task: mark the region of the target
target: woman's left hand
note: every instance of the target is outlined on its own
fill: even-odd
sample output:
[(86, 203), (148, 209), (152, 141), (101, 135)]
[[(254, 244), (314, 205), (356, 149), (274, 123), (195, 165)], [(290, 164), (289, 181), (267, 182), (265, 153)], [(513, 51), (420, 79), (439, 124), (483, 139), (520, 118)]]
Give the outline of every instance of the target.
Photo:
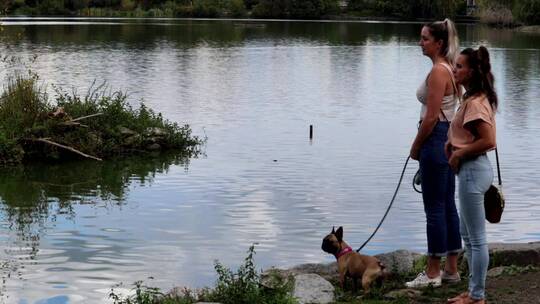
[(410, 154), (410, 158), (414, 160), (419, 160), (420, 148), (414, 145), (411, 147)]

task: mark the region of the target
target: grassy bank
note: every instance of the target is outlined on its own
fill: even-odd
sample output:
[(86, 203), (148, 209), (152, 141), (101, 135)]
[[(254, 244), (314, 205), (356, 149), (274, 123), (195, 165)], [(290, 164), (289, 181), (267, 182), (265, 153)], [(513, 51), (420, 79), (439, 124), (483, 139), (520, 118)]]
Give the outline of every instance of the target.
[(116, 155), (140, 153), (151, 151), (176, 150), (184, 154), (197, 153), (203, 140), (192, 135), (189, 125), (182, 126), (164, 119), (160, 113), (156, 113), (142, 104), (136, 109), (132, 108), (128, 102), (126, 93), (112, 92), (105, 86), (96, 86), (84, 96), (73, 93), (67, 93), (58, 88), (54, 99), (50, 100), (36, 75), (13, 76), (5, 86), (0, 98), (0, 164), (10, 164), (39, 159), (58, 160), (77, 158), (89, 158), (98, 160)]
[[(224, 304), (246, 304), (250, 303), (267, 304), (293, 304), (298, 302), (291, 294), (293, 283), (292, 278), (285, 278), (270, 274), (266, 280), (257, 272), (253, 258), (255, 253), (253, 245), (248, 251), (248, 255), (237, 271), (232, 271), (218, 262), (214, 263), (218, 278), (214, 289), (207, 288), (195, 291), (186, 288), (176, 289), (168, 293), (164, 293), (157, 288), (147, 286), (140, 281), (135, 283), (130, 295), (120, 295), (113, 288), (110, 293), (110, 298), (117, 304), (190, 304), (200, 302), (216, 302)], [(334, 281), (336, 299), (335, 304), (413, 304), (446, 303), (447, 299), (462, 293), (468, 289), (467, 277), (468, 273), (465, 262), (461, 260), (459, 270), (462, 278), (461, 282), (453, 284), (444, 284), (439, 288), (428, 287), (417, 290), (403, 289), (404, 283), (412, 278), (427, 265), (425, 257), (417, 262), (413, 270), (406, 274), (393, 274), (387, 277), (382, 284), (373, 286), (369, 294), (352, 294), (349, 287), (345, 292), (338, 287), (338, 283)], [(540, 268), (530, 266), (511, 266), (503, 267), (497, 275), (488, 275), (487, 284), (487, 301), (495, 304), (518, 303), (529, 304), (536, 303), (540, 293)]]

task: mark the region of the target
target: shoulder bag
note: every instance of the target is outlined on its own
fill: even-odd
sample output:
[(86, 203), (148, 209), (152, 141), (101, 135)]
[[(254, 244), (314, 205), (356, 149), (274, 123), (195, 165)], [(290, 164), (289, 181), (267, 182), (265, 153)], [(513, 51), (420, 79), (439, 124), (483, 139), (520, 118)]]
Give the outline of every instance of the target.
[(499, 223), (501, 219), (502, 214), (505, 207), (505, 200), (504, 196), (502, 192), (502, 183), (500, 169), (498, 154), (497, 149), (495, 149), (496, 161), (497, 165), (498, 181), (498, 186), (492, 184), (486, 192), (484, 196), (484, 205), (486, 220), (491, 223)]

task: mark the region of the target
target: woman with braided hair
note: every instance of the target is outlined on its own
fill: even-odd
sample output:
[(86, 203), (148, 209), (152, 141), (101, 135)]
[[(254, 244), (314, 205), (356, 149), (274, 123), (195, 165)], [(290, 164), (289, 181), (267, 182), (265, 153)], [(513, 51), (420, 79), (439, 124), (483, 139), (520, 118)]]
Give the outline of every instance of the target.
[(495, 114), (498, 103), (497, 95), (494, 89), (494, 79), (491, 69), (489, 52), (485, 47), (481, 46), (476, 50), (469, 48), (462, 51), (457, 60), (454, 70), (454, 75), (456, 82), (465, 88), (464, 100), (458, 109), (451, 124), (445, 149), (451, 168), (457, 173), (459, 184), (460, 229), (469, 268), (469, 282), (468, 291), (448, 300), (449, 303), (464, 304), (485, 304), (485, 284), (489, 258), (485, 226), (484, 195), (492, 183), (493, 179), (493, 170), (486, 153), (496, 147), (496, 133)]

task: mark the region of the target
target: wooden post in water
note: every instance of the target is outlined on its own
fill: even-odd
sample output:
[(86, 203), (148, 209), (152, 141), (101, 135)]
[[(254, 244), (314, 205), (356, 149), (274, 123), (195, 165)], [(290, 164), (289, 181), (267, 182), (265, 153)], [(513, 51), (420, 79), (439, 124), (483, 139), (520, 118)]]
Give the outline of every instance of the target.
[(310, 125), (309, 128), (309, 139), (312, 140), (313, 138), (313, 125)]

